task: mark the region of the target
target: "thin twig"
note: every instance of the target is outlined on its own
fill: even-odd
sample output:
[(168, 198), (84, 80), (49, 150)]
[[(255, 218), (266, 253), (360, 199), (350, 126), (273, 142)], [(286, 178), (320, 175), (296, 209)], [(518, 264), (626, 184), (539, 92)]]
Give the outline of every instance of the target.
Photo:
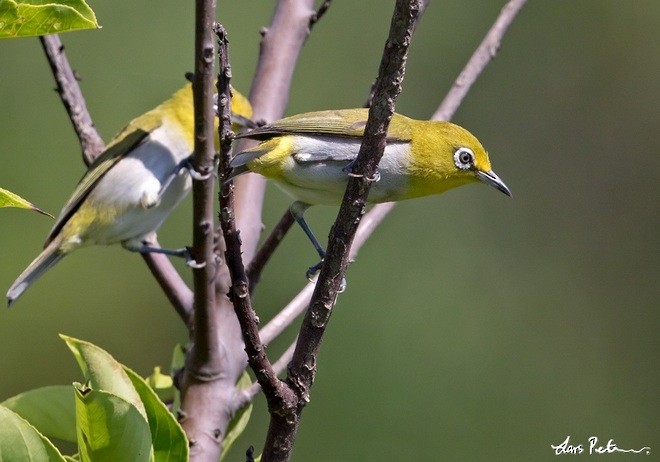
[[(220, 195), (220, 223), (224, 238), (226, 263), (229, 270), (232, 284), (229, 297), (233, 304), (243, 333), (248, 362), (255, 373), (258, 381), (269, 400), (279, 398), (283, 387), (266, 355), (264, 347), (259, 337), (257, 316), (252, 307), (249, 291), (249, 283), (241, 255), (241, 244), (235, 221), (233, 185), (229, 182), (222, 185)], [(229, 173), (231, 142), (232, 137), (230, 117), (231, 113), (231, 101), (229, 94), (227, 52), (227, 40), (226, 33), (223, 27), (218, 25), (215, 32), (218, 36), (221, 67), (220, 77), (218, 81), (218, 103), (220, 122), (220, 138), (221, 142), (219, 175), (222, 179)]]
[[(306, 284), (302, 290), (275, 316), (260, 330), (260, 336), (263, 343), (267, 344), (271, 342), (281, 334), (309, 305), (315, 286), (315, 280)], [(374, 231), (396, 204), (393, 202), (379, 204), (366, 213), (361, 220), (349, 254), (349, 261), (355, 260), (358, 252)]]
[[(193, 293), (183, 280), (167, 256), (162, 254), (152, 253), (142, 253), (143, 259), (151, 271), (153, 276), (162, 288), (164, 293), (183, 322), (190, 329), (192, 328), (193, 300)], [(155, 239), (149, 243), (151, 247), (161, 247)]]
[(322, 17), (327, 11), (329, 8), (332, 0), (324, 0), (321, 4), (317, 10), (312, 16), (309, 21), (309, 28), (311, 29)]
[(450, 120), (473, 84), (484, 69), (495, 56), (500, 46), (503, 36), (527, 0), (511, 0), (504, 6), (495, 22), (458, 77), (443, 101), (432, 117), (433, 120)]
[(279, 221), (274, 227), (247, 268), (248, 279), (250, 283), (250, 291), (252, 292), (260, 280), (263, 269), (270, 259), (284, 237), (293, 225), (294, 221), (293, 215), (287, 210), (282, 216)]
[(68, 114), (81, 145), (84, 163), (89, 166), (94, 159), (105, 149), (105, 144), (94, 126), (79, 85), (77, 77), (70, 65), (65, 53), (63, 45), (58, 35), (47, 35), (39, 38), (57, 84), (57, 90)]
[[(281, 374), (286, 368), (291, 361), (297, 340), (296, 338), (272, 366), (274, 371), (277, 375)], [(244, 405), (254, 400), (257, 394), (261, 391), (260, 383), (256, 382), (242, 392), (242, 401)]]
[(394, 101), (400, 92), (407, 52), (416, 21), (423, 8), (421, 0), (397, 0), (388, 39), (379, 70), (378, 89), (368, 119), (361, 147), (353, 169), (356, 176), (351, 177), (336, 222), (331, 231), (327, 253), (307, 312), (301, 327), (299, 337), (288, 372), (287, 383), (295, 392), (297, 400), (296, 406), (279, 415), (272, 413), (264, 453), (265, 461), (289, 461), (303, 408), (309, 400), (311, 387), (314, 378), (319, 347), (333, 306), (340, 288), (348, 260), (351, 243), (357, 229), (358, 218), (362, 213), (378, 161), (384, 152), (386, 132), (394, 110)]
[(373, 104), (370, 110), (360, 150), (353, 166), (353, 176), (349, 180), (345, 196), (331, 231), (327, 251), (310, 305), (301, 327), (299, 340), (289, 372), (289, 381), (294, 384), (297, 394), (306, 402), (309, 398), (309, 389), (313, 382), (315, 371), (315, 359), (345, 273), (352, 241), (357, 230), (357, 224), (363, 212), (377, 165), (384, 151), (389, 123), (394, 112), (394, 103), (400, 93), (408, 50), (417, 20), (424, 7), (419, 0), (397, 0), (388, 38), (382, 57)]

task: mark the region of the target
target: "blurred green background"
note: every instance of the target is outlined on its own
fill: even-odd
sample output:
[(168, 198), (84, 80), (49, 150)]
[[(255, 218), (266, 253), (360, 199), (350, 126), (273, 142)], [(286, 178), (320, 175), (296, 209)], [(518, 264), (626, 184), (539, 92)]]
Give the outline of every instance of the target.
[[(510, 29), (498, 55), (471, 91), (454, 120), (476, 133), (490, 152), (494, 168), (514, 192), (512, 200), (484, 186), (469, 186), (438, 196), (399, 204), (349, 268), (347, 292), (340, 296), (322, 349), (312, 401), (304, 413), (293, 459), (300, 461), (461, 460), (556, 460), (551, 447), (571, 435), (571, 443), (587, 445), (589, 435), (625, 448), (651, 447), (651, 456), (616, 456), (616, 460), (656, 460), (660, 451), (660, 216), (658, 207), (660, 171), (660, 1), (531, 1)], [(168, 366), (173, 345), (188, 336), (140, 258), (116, 247), (85, 249), (65, 259), (9, 310), (0, 310), (0, 400), (30, 388), (81, 379), (75, 362), (56, 334), (60, 332), (93, 341), (145, 376), (156, 365)], [(167, 2), (156, 8), (149, 2), (91, 0), (103, 29), (62, 35), (70, 60), (80, 75), (91, 114), (106, 141), (130, 119), (152, 107), (183, 84), (183, 73), (193, 69), (193, 2)], [(63, 109), (37, 38), (0, 41), (0, 184), (55, 214), (60, 210), (83, 171), (79, 146)], [(287, 113), (362, 105), (376, 73), (394, 1), (366, 0), (335, 3), (312, 33), (300, 57)], [(505, 2), (501, 1), (433, 0), (413, 41), (398, 112), (418, 118), (429, 117)], [(219, 18), (229, 30), (234, 86), (247, 92), (258, 54), (259, 29), (270, 21), (272, 1), (219, 1)], [(302, 287), (306, 267), (316, 260), (301, 231), (294, 228), (266, 273), (255, 302), (263, 321), (270, 317)], [(52, 222), (41, 215), (5, 208), (0, 211), (0, 287), (4, 291), (39, 250)], [(179, 246), (190, 242), (189, 201), (165, 225), (159, 237), (164, 245)], [(260, 396), (250, 425), (230, 460), (243, 460), (242, 448), (262, 445), (268, 418)], [(288, 200), (277, 188), (269, 187), (264, 221), (269, 228), (287, 207)], [(308, 216), (319, 236), (325, 236), (337, 210), (318, 206)], [(274, 357), (292, 340), (293, 330), (269, 349)]]

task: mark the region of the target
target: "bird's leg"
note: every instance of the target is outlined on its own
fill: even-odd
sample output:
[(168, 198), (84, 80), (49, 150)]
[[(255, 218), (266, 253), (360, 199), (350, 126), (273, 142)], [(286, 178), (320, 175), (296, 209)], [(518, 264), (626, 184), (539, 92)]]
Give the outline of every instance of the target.
[(129, 251), (140, 253), (154, 253), (161, 254), (183, 258), (187, 266), (195, 269), (204, 267), (206, 263), (205, 262), (199, 263), (192, 258), (190, 254), (190, 249), (186, 247), (175, 249), (160, 248), (160, 246), (156, 245), (147, 238), (143, 239), (133, 239), (122, 242), (122, 246)]
[[(320, 269), (323, 263), (326, 253), (309, 227), (304, 218), (304, 213), (311, 205), (300, 201), (295, 201), (290, 207), (290, 212), (294, 219), (301, 227), (311, 242), (321, 259), (318, 263), (312, 266), (307, 270), (306, 275), (307, 279), (311, 281), (313, 277)], [(346, 281), (343, 277), (339, 291), (340, 293), (344, 291), (346, 287)]]
[(304, 219), (304, 213), (311, 205), (300, 201), (295, 201), (290, 207), (290, 212), (294, 219), (301, 227), (311, 242), (321, 259), (321, 261), (315, 265), (309, 268), (306, 274), (309, 280), (320, 268), (325, 257), (325, 251), (318, 241), (317, 239)]

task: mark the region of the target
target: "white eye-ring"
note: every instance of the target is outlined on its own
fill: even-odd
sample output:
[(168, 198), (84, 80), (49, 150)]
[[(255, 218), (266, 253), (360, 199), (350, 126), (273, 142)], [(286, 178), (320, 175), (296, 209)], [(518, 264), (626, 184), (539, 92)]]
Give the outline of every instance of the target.
[(455, 151), (454, 156), (454, 161), (456, 166), (460, 169), (465, 170), (470, 169), (474, 167), (474, 155), (472, 151), (468, 148), (464, 147), (460, 147)]

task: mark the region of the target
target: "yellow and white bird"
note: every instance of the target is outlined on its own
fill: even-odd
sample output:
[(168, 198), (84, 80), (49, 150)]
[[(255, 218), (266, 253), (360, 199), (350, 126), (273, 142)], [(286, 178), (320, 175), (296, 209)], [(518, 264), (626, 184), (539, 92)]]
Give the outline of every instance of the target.
[[(252, 171), (273, 180), (296, 200), (289, 210), (303, 229), (322, 259), (325, 253), (304, 220), (303, 213), (309, 206), (318, 204), (339, 205), (346, 190), (351, 164), (357, 157), (368, 116), (368, 109), (347, 109), (306, 113), (282, 119), (239, 135), (262, 141), (257, 145), (238, 153), (231, 162), (233, 169), (230, 178)], [(475, 182), (483, 182), (510, 196), (510, 190), (492, 170), (488, 154), (476, 137), (460, 126), (447, 122), (414, 120), (394, 113), (387, 135), (387, 144), (378, 168), (378, 181), (372, 184), (368, 201), (374, 203), (403, 200), (441, 193), (456, 187)], [(317, 265), (309, 269), (308, 276), (319, 269)]]
[[(127, 249), (139, 252), (157, 252), (178, 255), (184, 254), (182, 250), (171, 250), (149, 247), (149, 238), (190, 190), (191, 186), (189, 159), (193, 151), (194, 123), (192, 87), (188, 84), (158, 106), (133, 120), (117, 135), (112, 139), (105, 150), (90, 166), (61, 212), (47, 238), (44, 249), (16, 280), (7, 292), (8, 305), (12, 304), (30, 285), (67, 254), (83, 246), (121, 243)], [(245, 97), (235, 91), (232, 100), (234, 113), (248, 119), (252, 116), (251, 106)]]

